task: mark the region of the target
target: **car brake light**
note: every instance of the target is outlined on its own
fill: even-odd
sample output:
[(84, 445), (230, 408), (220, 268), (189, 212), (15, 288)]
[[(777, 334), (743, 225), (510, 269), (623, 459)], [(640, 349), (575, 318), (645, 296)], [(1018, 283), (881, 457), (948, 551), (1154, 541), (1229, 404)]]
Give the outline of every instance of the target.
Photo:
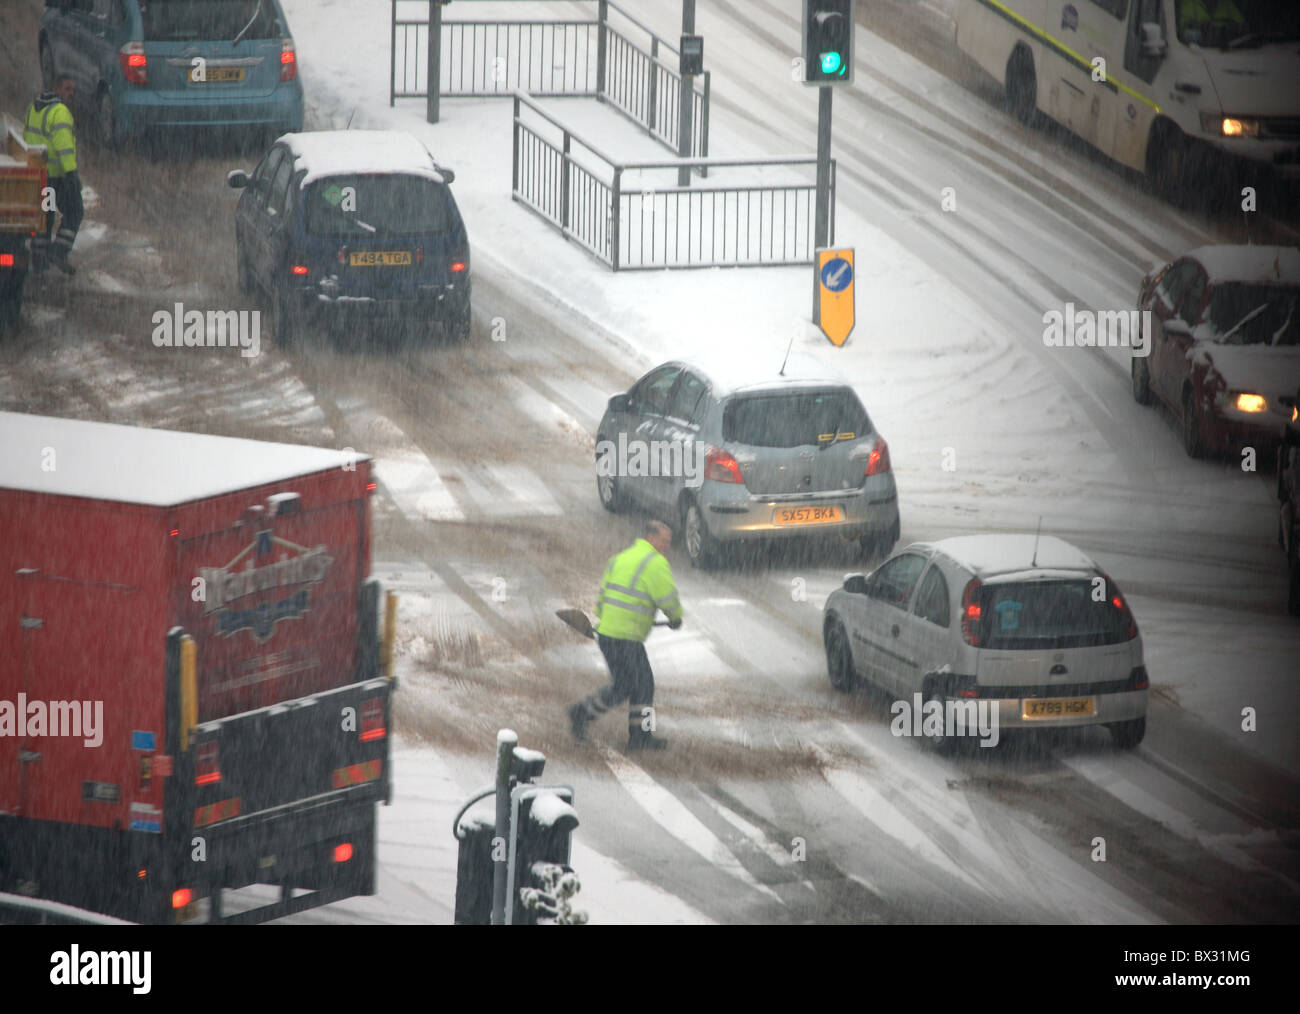
[(189, 905), (193, 900), (194, 892), (190, 889), (183, 888), (173, 891), (171, 901), (173, 909), (182, 909)]
[(363, 702), (361, 713), (361, 726), (359, 738), (361, 742), (369, 742), (384, 738), (386, 734), (386, 728), (384, 722), (383, 698), (373, 698)]
[(219, 745), (217, 741), (209, 741), (198, 746), (196, 762), (196, 768), (195, 785), (207, 785), (216, 784), (221, 781), (221, 774), (219, 764)]
[(15, 263), (15, 258), (13, 254), (9, 253), (0, 254), (0, 267), (13, 267)]
[(283, 82), (295, 80), (297, 72), (296, 52), (294, 42), (287, 38), (282, 40), (282, 50), (280, 58), (281, 66), (280, 80)]
[(309, 268), (305, 265), (296, 264), (291, 267), (291, 273), (295, 276), (303, 277), (309, 275)]
[(743, 484), (744, 480), (738, 463), (734, 457), (724, 450), (719, 448), (710, 446), (706, 452), (704, 478), (720, 482)]
[(450, 265), (450, 271), (453, 273), (457, 273), (464, 272), (467, 268), (465, 261), (453, 261)]
[(347, 264), (348, 250), (346, 244), (339, 247), (337, 254), (337, 259), (340, 264)]
[(865, 477), (888, 472), (891, 468), (888, 446), (883, 437), (879, 437), (868, 458), (865, 470)]
[(1132, 690), (1142, 690), (1149, 688), (1149, 680), (1147, 672), (1144, 666), (1137, 666), (1131, 671), (1130, 680)]
[(1135, 619), (1114, 582), (1104, 573), (1100, 573), (1101, 577), (1105, 583), (1105, 587), (1111, 591), (1110, 605), (1121, 613), (1121, 619), (1126, 622), (1126, 636), (1129, 641), (1138, 636), (1138, 630)]
[(345, 842), (335, 846), (333, 850), (332, 858), (335, 863), (341, 863), (349, 861), (353, 855), (353, 846), (349, 843)]
[(125, 44), (119, 51), (119, 63), (124, 76), (128, 83), (143, 85), (148, 85), (147, 61), (142, 42), (136, 41)]
[(978, 598), (982, 583), (977, 579), (971, 579), (966, 585), (962, 593), (961, 608), (961, 625), (963, 638), (968, 645), (979, 647), (979, 626), (981, 619), (981, 608)]

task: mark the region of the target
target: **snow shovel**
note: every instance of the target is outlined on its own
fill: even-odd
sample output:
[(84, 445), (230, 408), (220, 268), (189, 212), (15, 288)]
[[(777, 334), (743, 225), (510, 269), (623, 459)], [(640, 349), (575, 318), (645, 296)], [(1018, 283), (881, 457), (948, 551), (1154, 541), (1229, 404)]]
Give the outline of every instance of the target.
[[(555, 611), (558, 618), (584, 636), (590, 639), (596, 639), (596, 632), (588, 615), (582, 610), (574, 608), (567, 608)], [(667, 621), (655, 621), (652, 626), (668, 626)]]

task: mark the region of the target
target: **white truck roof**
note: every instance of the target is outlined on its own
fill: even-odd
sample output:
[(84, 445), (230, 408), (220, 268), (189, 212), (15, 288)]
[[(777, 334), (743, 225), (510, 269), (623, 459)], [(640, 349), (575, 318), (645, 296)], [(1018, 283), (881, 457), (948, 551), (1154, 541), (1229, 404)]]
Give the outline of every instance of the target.
[(176, 505), (369, 460), (369, 456), (321, 448), (6, 412), (0, 412), (0, 488), (160, 507)]

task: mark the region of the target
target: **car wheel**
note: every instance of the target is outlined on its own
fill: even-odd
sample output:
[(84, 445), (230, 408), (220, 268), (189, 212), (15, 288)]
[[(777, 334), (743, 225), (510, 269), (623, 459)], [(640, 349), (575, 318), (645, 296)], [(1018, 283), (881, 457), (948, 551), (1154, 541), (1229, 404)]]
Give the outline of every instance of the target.
[(855, 688), (857, 680), (846, 632), (841, 622), (836, 618), (827, 625), (824, 635), (828, 672), (831, 684), (837, 691), (848, 692)]
[(472, 325), (472, 307), (471, 302), (467, 297), (462, 304), (456, 308), (446, 322), (445, 327), (447, 335), (451, 341), (458, 344), (463, 343), (470, 338)]
[(1187, 140), (1177, 127), (1165, 120), (1159, 120), (1153, 127), (1148, 143), (1146, 158), (1146, 176), (1154, 192), (1176, 207), (1182, 208), (1186, 205), (1189, 190), (1186, 169), (1187, 156), (1189, 148)]
[(105, 86), (100, 91), (96, 107), (96, 116), (97, 136), (102, 146), (107, 149), (113, 150), (120, 146), (122, 138), (120, 124), (117, 117), (115, 103), (111, 91)]
[(274, 328), (277, 345), (285, 349), (297, 347), (301, 343), (302, 327), (302, 318), (300, 310), (295, 304), (292, 294), (280, 289), (272, 295), (274, 311)]
[[(625, 508), (625, 498), (619, 484), (616, 476), (601, 474), (598, 464), (597, 475), (597, 485), (598, 493), (602, 506), (611, 513), (618, 513)], [(599, 444), (603, 438), (598, 438), (597, 444)]]
[[(940, 705), (941, 721), (941, 729), (946, 731), (946, 727), (943, 723), (945, 699), (940, 690), (940, 682), (936, 679), (932, 679), (925, 684), (923, 691), (923, 709), (931, 700), (936, 702)], [(954, 750), (958, 742), (957, 737), (946, 735), (942, 733), (938, 736), (924, 736), (928, 746), (935, 752), (939, 754), (949, 754)]]
[(244, 295), (250, 295), (254, 294), (256, 286), (242, 245), (237, 234), (236, 241), (236, 261), (237, 283), (239, 292)]
[(52, 91), (54, 87), (55, 69), (51, 46), (46, 42), (40, 49), (40, 66), (42, 75), (43, 87), (44, 91)]
[(1037, 117), (1036, 98), (1036, 78), (1032, 53), (1024, 47), (1016, 47), (1007, 63), (1005, 78), (1005, 99), (1007, 111), (1023, 124), (1027, 126), (1033, 125)]
[(1151, 401), (1150, 380), (1149, 368), (1146, 358), (1134, 356), (1132, 359), (1131, 368), (1132, 394), (1136, 402), (1141, 405), (1149, 405)]
[(716, 541), (709, 532), (703, 514), (697, 503), (692, 499), (686, 501), (683, 511), (682, 529), (683, 533), (683, 544), (692, 565), (698, 568), (707, 569), (715, 565), (717, 558), (717, 546)]
[(859, 537), (859, 544), (863, 558), (870, 558), (874, 556), (887, 557), (898, 541), (900, 536), (900, 521), (896, 519), (888, 533), (871, 535), (865, 534)]
[(1118, 749), (1129, 750), (1136, 748), (1143, 740), (1145, 734), (1146, 718), (1138, 719), (1126, 722), (1113, 724), (1108, 727), (1115, 745)]
[(1201, 458), (1204, 453), (1204, 445), (1202, 440), (1200, 415), (1196, 402), (1195, 396), (1191, 391), (1184, 395), (1183, 402), (1182, 435), (1184, 447), (1188, 455), (1193, 458)]

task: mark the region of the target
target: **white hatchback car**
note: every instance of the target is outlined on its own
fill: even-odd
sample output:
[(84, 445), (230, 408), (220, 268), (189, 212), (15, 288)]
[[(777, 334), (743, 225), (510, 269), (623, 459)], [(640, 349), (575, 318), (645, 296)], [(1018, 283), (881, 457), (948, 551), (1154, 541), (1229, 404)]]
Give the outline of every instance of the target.
[[(1136, 622), (1117, 586), (1082, 551), (1055, 537), (1027, 535), (978, 535), (910, 545), (893, 555), (869, 576), (851, 573), (826, 601), (823, 632), (831, 684), (848, 691), (860, 677), (901, 698), (939, 711), (961, 701), (992, 709), (1000, 728), (1037, 728), (1101, 724), (1108, 727), (1117, 746), (1130, 750), (1144, 738), (1149, 683)], [(953, 745), (950, 727), (946, 735), (928, 732), (938, 746)]]

